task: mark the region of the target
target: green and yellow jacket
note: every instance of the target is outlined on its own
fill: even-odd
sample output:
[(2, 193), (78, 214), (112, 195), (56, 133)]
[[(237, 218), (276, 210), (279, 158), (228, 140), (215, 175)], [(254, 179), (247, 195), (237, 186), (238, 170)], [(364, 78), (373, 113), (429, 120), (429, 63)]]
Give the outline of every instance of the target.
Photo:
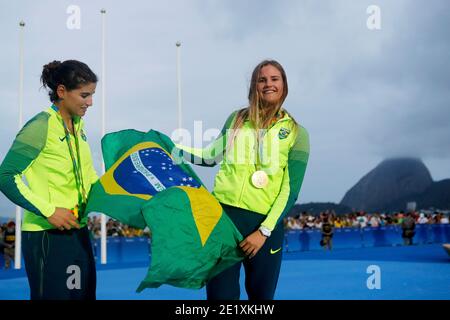
[[(46, 219), (54, 213), (56, 207), (72, 209), (78, 204), (79, 197), (72, 159), (70, 155), (67, 139), (62, 119), (57, 107), (54, 105), (29, 120), (17, 135), (0, 168), (0, 190), (14, 203), (25, 209), (22, 227), (22, 231), (40, 231), (54, 228)], [(78, 136), (82, 176), (87, 194), (92, 185), (98, 178), (94, 168), (90, 148), (83, 130), (83, 120), (79, 118), (74, 118), (74, 133)], [(76, 155), (75, 137), (71, 134), (69, 140)], [(81, 227), (86, 225), (87, 217), (82, 217), (80, 223)], [(24, 175), (27, 183), (22, 180)]]
[[(262, 225), (270, 230), (274, 229), (292, 207), (297, 199), (304, 177), (309, 156), (309, 136), (305, 128), (296, 124), (287, 112), (282, 112), (280, 118), (261, 134), (259, 147), (258, 149), (257, 136), (251, 121), (246, 120), (240, 129), (233, 132), (232, 128), (238, 112), (236, 111), (230, 115), (216, 140), (206, 148), (192, 148), (177, 144), (181, 156), (190, 162), (204, 166), (213, 166), (221, 162), (220, 170), (215, 178), (213, 195), (222, 203), (256, 212), (267, 216)], [(258, 170), (264, 170), (268, 175), (269, 183), (266, 187), (259, 189), (252, 185), (251, 178), (253, 173)], [(257, 161), (258, 155), (261, 160)]]

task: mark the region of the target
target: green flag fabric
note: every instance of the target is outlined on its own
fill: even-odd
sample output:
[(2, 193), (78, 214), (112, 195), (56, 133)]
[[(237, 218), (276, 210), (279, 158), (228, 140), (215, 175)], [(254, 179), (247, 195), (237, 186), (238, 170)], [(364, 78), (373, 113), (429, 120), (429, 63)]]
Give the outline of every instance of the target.
[(102, 148), (106, 172), (92, 188), (89, 196), (86, 212), (102, 212), (127, 225), (142, 229), (148, 226), (152, 232), (151, 251), (151, 262), (147, 275), (138, 287), (137, 292), (150, 287), (158, 287), (163, 284), (186, 288), (202, 288), (212, 277), (245, 258), (238, 244), (243, 238), (215, 198), (207, 190), (199, 178), (187, 163), (175, 161), (172, 153), (175, 144), (162, 133), (152, 130), (146, 133), (134, 130), (125, 130), (108, 134), (102, 140)]

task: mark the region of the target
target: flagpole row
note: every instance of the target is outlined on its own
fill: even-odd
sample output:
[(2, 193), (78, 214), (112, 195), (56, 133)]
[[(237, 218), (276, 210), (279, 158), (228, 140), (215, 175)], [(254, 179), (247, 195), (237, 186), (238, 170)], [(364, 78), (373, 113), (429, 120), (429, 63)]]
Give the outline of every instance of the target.
[(181, 60), (180, 58), (181, 42), (177, 41), (176, 44), (177, 50), (176, 48), (177, 56), (177, 61), (176, 65), (177, 75), (177, 101), (178, 117), (177, 121), (178, 129), (182, 129), (182, 114), (181, 93)]
[[(25, 22), (20, 20), (19, 27), (20, 25), (19, 34), (19, 98), (19, 117), (18, 121), (19, 131), (23, 125), (23, 99), (24, 59), (24, 44), (23, 46), (24, 38), (24, 32)], [(21, 233), (22, 215), (22, 211), (20, 206), (16, 206), (15, 232), (15, 246), (14, 269), (21, 269)]]
[[(105, 54), (106, 20), (105, 22), (106, 10), (101, 8), (102, 20), (102, 56), (101, 60), (102, 68), (102, 77), (101, 81), (102, 87), (101, 85), (102, 91), (102, 111), (101, 136), (103, 137), (106, 132), (105, 114), (106, 108), (106, 87), (105, 83), (106, 79)], [(107, 244), (106, 215), (101, 213), (101, 264), (107, 264), (107, 247), (106, 242)], [(102, 160), (102, 175), (105, 171), (104, 163)]]

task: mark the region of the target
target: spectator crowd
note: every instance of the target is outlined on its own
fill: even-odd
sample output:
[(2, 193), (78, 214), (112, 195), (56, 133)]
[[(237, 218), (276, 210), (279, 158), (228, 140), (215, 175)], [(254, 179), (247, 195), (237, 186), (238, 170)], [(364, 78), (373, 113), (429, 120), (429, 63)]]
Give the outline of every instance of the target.
[[(334, 228), (352, 227), (356, 228), (375, 227), (390, 225), (401, 225), (407, 214), (403, 211), (392, 213), (368, 213), (363, 211), (359, 211), (341, 215), (337, 215), (334, 211), (325, 211), (317, 215), (313, 215), (307, 212), (303, 212), (296, 215), (284, 218), (284, 225), (286, 230), (318, 229), (322, 229), (322, 225), (325, 217), (328, 219)], [(430, 212), (417, 212), (415, 211), (410, 213), (416, 224), (448, 224), (449, 220), (448, 213), (440, 212), (436, 211), (432, 213)]]
[[(402, 236), (405, 240), (405, 245), (411, 245), (414, 234), (414, 226), (417, 224), (449, 224), (449, 212), (430, 211), (410, 212), (406, 213), (402, 211), (393, 213), (368, 213), (363, 211), (359, 211), (341, 215), (337, 215), (334, 211), (324, 211), (317, 215), (306, 212), (302, 212), (293, 216), (286, 217), (283, 219), (285, 230), (317, 229), (322, 231), (322, 239), (321, 244), (326, 249), (331, 250), (333, 233), (333, 228), (340, 228), (349, 227), (356, 228), (375, 227), (391, 225), (399, 225), (403, 230)], [(0, 253), (2, 253), (5, 261), (5, 268), (11, 268), (11, 262), (14, 258), (15, 224), (12, 220), (8, 222), (0, 225)], [(151, 232), (148, 227), (141, 229), (134, 228), (113, 219), (107, 217), (106, 226), (106, 236), (111, 237), (151, 237)], [(91, 239), (97, 239), (101, 237), (101, 216), (97, 215), (93, 215), (88, 218), (88, 227), (91, 233)]]
[[(284, 225), (286, 230), (317, 229), (321, 229), (325, 216), (334, 228), (353, 227), (357, 228), (372, 227), (391, 225), (401, 225), (407, 215), (402, 211), (390, 214), (380, 213), (368, 213), (361, 211), (338, 215), (332, 211), (325, 211), (317, 215), (306, 212), (284, 218)], [(108, 237), (138, 237), (142, 236), (151, 237), (151, 232), (148, 228), (142, 229), (134, 228), (115, 220), (107, 217), (106, 230)], [(412, 212), (412, 216), (416, 224), (445, 224), (449, 223), (449, 218), (448, 213), (434, 211), (436, 212)], [(100, 238), (101, 234), (101, 217), (98, 215), (88, 217), (88, 227), (93, 238)], [(0, 225), (0, 241), (4, 238), (2, 237), (8, 228), (12, 226), (13, 220)]]
[[(143, 236), (150, 237), (151, 233), (148, 227), (141, 229), (133, 228), (116, 220), (107, 217), (106, 228), (106, 232), (108, 237), (139, 237)], [(101, 216), (92, 216), (88, 218), (88, 227), (90, 231), (93, 238), (96, 239), (101, 237)]]

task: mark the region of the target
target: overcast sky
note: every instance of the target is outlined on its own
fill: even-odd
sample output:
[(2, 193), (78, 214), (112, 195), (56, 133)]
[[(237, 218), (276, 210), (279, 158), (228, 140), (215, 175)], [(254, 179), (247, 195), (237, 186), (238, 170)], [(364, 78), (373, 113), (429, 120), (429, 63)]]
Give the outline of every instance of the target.
[[(24, 113), (25, 121), (50, 105), (46, 91), (40, 88), (39, 79), (43, 65), (53, 60), (77, 59), (87, 63), (100, 78), (94, 102), (85, 119), (96, 168), (101, 168), (101, 83), (106, 82), (107, 132), (130, 128), (146, 131), (153, 128), (169, 135), (177, 127), (176, 41), (181, 41), (183, 126), (192, 131), (195, 121), (202, 121), (203, 129), (221, 128), (227, 116), (236, 109), (245, 106), (249, 80), (254, 66), (266, 58), (277, 59), (287, 71), (290, 92), (284, 106), (310, 133), (311, 151), (308, 168), (298, 202), (339, 202), (347, 190), (386, 157), (411, 156), (422, 158), (435, 180), (450, 178), (450, 39), (450, 4), (447, 0), (420, 1), (310, 0), (274, 1), (248, 0), (110, 1), (0, 0), (1, 71), (0, 86), (0, 158), (3, 159), (18, 129), (19, 37), (19, 20), (25, 20)], [(101, 8), (107, 9), (106, 64), (107, 68), (106, 79), (101, 78)], [(378, 5), (381, 16), (381, 29), (370, 30), (366, 23), (371, 14), (365, 10), (371, 5)], [(71, 4), (80, 8), (80, 29), (69, 29), (66, 21), (74, 16), (66, 11)], [(218, 167), (211, 169), (195, 167), (210, 190)], [(0, 216), (14, 216), (14, 206), (0, 194)]]

